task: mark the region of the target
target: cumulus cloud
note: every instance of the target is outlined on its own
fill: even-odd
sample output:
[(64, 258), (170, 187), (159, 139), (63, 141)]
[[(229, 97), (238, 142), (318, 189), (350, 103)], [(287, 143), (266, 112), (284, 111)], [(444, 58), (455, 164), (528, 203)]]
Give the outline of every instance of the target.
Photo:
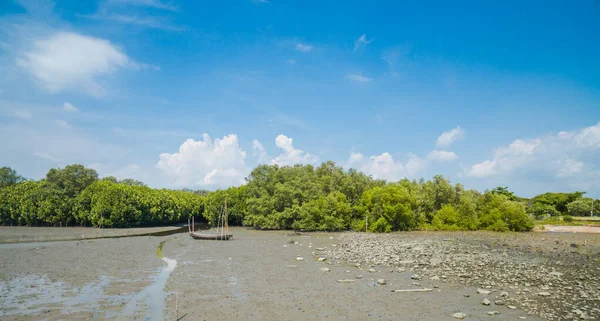
[(71, 112), (75, 112), (79, 110), (78, 107), (75, 106), (68, 102), (64, 102), (63, 106), (63, 110)]
[(359, 153), (351, 153), (348, 163), (349, 166), (357, 169), (377, 179), (384, 179), (392, 181), (396, 181), (406, 177), (411, 178), (415, 178), (420, 171), (426, 166), (426, 160), (420, 158), (413, 154), (408, 154), (408, 159), (404, 162), (394, 159), (391, 154), (385, 152), (377, 156), (371, 156), (367, 158), (363, 155)]
[(297, 164), (313, 164), (319, 161), (318, 157), (312, 155), (300, 149), (294, 148), (293, 143), (293, 139), (282, 134), (277, 136), (275, 141), (277, 147), (283, 150), (281, 154), (271, 160), (271, 164), (276, 164), (281, 166), (285, 166)]
[(361, 49), (367, 46), (373, 40), (369, 40), (366, 38), (366, 34), (362, 34), (355, 42), (354, 47), (354, 51), (356, 51), (359, 49)]
[(456, 141), (464, 137), (464, 131), (460, 126), (456, 126), (458, 127), (452, 129), (449, 131), (443, 132), (437, 139), (437, 146), (440, 147), (447, 147), (449, 146)]
[(507, 146), (496, 148), (492, 158), (470, 166), (465, 172), (469, 176), (479, 178), (508, 178), (518, 174), (519, 179), (541, 180), (545, 182), (559, 182), (566, 186), (575, 186), (600, 187), (600, 183), (591, 181), (594, 176), (600, 169), (599, 164), (596, 160), (600, 158), (600, 122), (596, 125), (569, 132), (562, 131), (557, 134), (531, 139), (517, 139)]
[(59, 126), (61, 128), (66, 129), (70, 127), (70, 125), (64, 120), (57, 120), (56, 122), (57, 126)]
[(165, 173), (172, 180), (174, 185), (180, 186), (209, 187), (224, 187), (242, 184), (249, 170), (245, 163), (246, 153), (240, 148), (237, 135), (233, 134), (225, 136), (221, 139), (215, 139), (214, 142), (208, 134), (204, 134), (202, 141), (196, 141), (192, 139), (188, 139), (179, 147), (179, 151), (173, 154), (165, 153), (160, 154), (157, 167)]
[(32, 114), (29, 111), (25, 110), (17, 110), (13, 112), (14, 117), (25, 120), (28, 120), (32, 118)]
[(297, 43), (295, 47), (297, 51), (304, 52), (310, 52), (313, 48), (313, 46), (311, 45), (299, 43)]
[(458, 159), (458, 156), (453, 152), (449, 151), (433, 150), (428, 155), (428, 159), (438, 161), (452, 161)]
[(360, 153), (351, 153), (347, 163), (348, 167), (355, 168), (377, 179), (385, 179), (391, 181), (397, 181), (404, 178), (417, 178), (423, 170), (433, 162), (447, 162), (456, 160), (459, 157), (453, 152), (434, 150), (429, 153), (426, 158), (421, 158), (414, 154), (409, 153), (406, 161), (395, 160), (392, 155), (387, 152), (377, 155), (366, 157)]
[(265, 149), (264, 147), (258, 140), (254, 139), (252, 143), (253, 153), (254, 156), (258, 158), (258, 163), (262, 163), (266, 162), (267, 158), (267, 154)]
[(65, 90), (81, 90), (96, 97), (102, 95), (106, 92), (98, 82), (98, 77), (112, 73), (124, 67), (136, 65), (121, 49), (107, 40), (70, 32), (58, 32), (49, 37), (35, 41), (34, 46), (31, 50), (25, 51), (17, 60), (17, 64), (31, 74), (41, 87), (51, 93), (58, 93)]
[(368, 77), (358, 74), (349, 74), (345, 77), (348, 79), (352, 81), (366, 83), (366, 82), (370, 82), (372, 79)]

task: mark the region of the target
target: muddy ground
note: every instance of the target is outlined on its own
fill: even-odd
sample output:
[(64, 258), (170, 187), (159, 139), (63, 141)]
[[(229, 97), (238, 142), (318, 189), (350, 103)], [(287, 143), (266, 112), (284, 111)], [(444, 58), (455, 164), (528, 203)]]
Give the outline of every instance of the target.
[[(598, 318), (600, 235), (577, 234), (421, 233), (402, 233), (386, 235), (355, 233), (319, 233), (288, 237), (287, 232), (245, 230), (233, 229), (235, 240), (225, 242), (192, 240), (187, 234), (158, 237), (140, 237), (0, 245), (0, 320), (177, 320), (240, 320), (244, 319), (263, 320), (453, 320), (463, 312), (466, 320), (558, 320), (583, 317)], [(427, 292), (391, 292), (410, 289), (432, 289)], [(481, 304), (486, 297), (490, 302), (489, 306)], [(162, 241), (162, 251), (156, 251)]]

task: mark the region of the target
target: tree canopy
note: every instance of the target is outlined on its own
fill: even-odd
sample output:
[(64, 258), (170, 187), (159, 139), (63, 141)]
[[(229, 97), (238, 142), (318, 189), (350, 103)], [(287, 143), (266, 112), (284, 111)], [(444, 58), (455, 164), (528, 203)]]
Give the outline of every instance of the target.
[(533, 229), (533, 218), (562, 215), (590, 215), (591, 199), (583, 198), (583, 192), (565, 193), (545, 193), (528, 200), (517, 197), (505, 187), (498, 187), (483, 193), (465, 188), (460, 184), (452, 184), (448, 178), (437, 174), (430, 180), (413, 180), (403, 179), (397, 182), (378, 180), (352, 169), (345, 170), (329, 160), (316, 167), (309, 165), (280, 166), (276, 165), (260, 165), (251, 171), (244, 185), (216, 191), (206, 191), (154, 189), (135, 179), (120, 179), (110, 176), (99, 179), (96, 171), (78, 164), (49, 170), (45, 178), (38, 181), (26, 181), (11, 168), (3, 167), (0, 171), (0, 225), (40, 225), (75, 224), (85, 226), (125, 227), (148, 226), (181, 222), (192, 216), (204, 218), (209, 224), (215, 225), (227, 202), (229, 224), (250, 226), (261, 229), (288, 229), (318, 231), (335, 231), (353, 229), (362, 231), (385, 232), (421, 229), (446, 230), (462, 230), (527, 231)]

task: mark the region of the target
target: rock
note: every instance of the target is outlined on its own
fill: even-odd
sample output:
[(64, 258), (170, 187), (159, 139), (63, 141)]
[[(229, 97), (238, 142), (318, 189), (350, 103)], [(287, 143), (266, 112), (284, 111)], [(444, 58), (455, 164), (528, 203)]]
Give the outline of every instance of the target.
[(302, 261), (305, 259), (302, 257), (296, 257), (296, 260), (298, 261)]
[(467, 314), (462, 312), (458, 312), (453, 314), (452, 313), (452, 317), (453, 317), (457, 319), (465, 319), (467, 316)]
[(296, 242), (293, 243), (296, 244), (296, 245), (300, 243), (296, 241)]
[(357, 274), (356, 279), (361, 279), (364, 277), (362, 275), (358, 275)]
[(327, 248), (321, 247), (317, 248), (314, 248), (318, 251), (323, 251)]
[(488, 306), (492, 303), (486, 298), (484, 298), (484, 300), (482, 302), (483, 305)]
[(329, 237), (330, 240), (334, 239), (334, 237)]
[(500, 293), (500, 297), (507, 297), (509, 296), (508, 292), (504, 291)]
[(434, 281), (438, 281), (441, 279), (437, 276), (433, 276), (429, 279), (431, 280)]
[(526, 320), (527, 318), (524, 316), (519, 316), (521, 317), (517, 317), (522, 320)]
[(550, 271), (549, 275), (560, 277), (564, 274), (563, 273), (555, 271), (551, 272)]
[(368, 270), (370, 273), (374, 273), (377, 272), (375, 269), (371, 268)]
[(341, 279), (336, 281), (339, 283), (351, 283), (355, 281), (356, 280), (348, 279)]
[(497, 300), (493, 303), (495, 303), (495, 305), (499, 305), (500, 306), (505, 305), (505, 302), (501, 300)]
[(349, 270), (344, 271), (347, 273), (351, 273), (351, 271)]
[(552, 295), (548, 292), (539, 292), (538, 295), (540, 296), (544, 296), (544, 297)]
[(498, 311), (490, 311), (486, 313), (489, 315), (493, 315), (500, 314), (500, 312)]
[(478, 294), (482, 294), (487, 295), (491, 293), (491, 291), (483, 289), (478, 288), (477, 291)]
[(379, 279), (378, 278), (377, 283), (381, 285), (385, 285), (386, 283), (385, 279)]
[(465, 294), (462, 296), (466, 297), (470, 297), (470, 294)]
[(288, 247), (286, 246), (288, 245), (283, 245), (284, 248)]
[(330, 269), (325, 267), (318, 269), (323, 272), (330, 272)]
[(319, 260), (317, 261), (322, 262), (326, 260), (326, 258), (321, 257), (317, 259)]
[(508, 305), (507, 307), (512, 310), (516, 309), (517, 307), (512, 305)]
[(287, 267), (291, 268), (295, 268), (299, 266), (295, 265), (287, 265)]
[(420, 280), (421, 279), (420, 276), (419, 276), (415, 274), (411, 276), (411, 279), (416, 280)]

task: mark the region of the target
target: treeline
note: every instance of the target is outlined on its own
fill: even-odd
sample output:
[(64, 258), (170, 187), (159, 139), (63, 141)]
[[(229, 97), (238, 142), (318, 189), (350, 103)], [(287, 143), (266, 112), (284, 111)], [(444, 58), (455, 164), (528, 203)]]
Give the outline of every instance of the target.
[(95, 170), (86, 168), (81, 165), (71, 165), (61, 169), (51, 169), (43, 180), (35, 181), (26, 181), (13, 170), (6, 168), (0, 170), (0, 225), (56, 226), (61, 225), (99, 226), (108, 227), (131, 227), (165, 225), (187, 220), (190, 216), (203, 217), (204, 197), (190, 192), (148, 188), (143, 183), (130, 179), (119, 181), (112, 177), (99, 179)]
[(189, 216), (202, 217), (214, 225), (227, 199), (230, 225), (242, 225), (265, 229), (288, 229), (318, 231), (335, 231), (352, 229), (361, 231), (384, 232), (421, 229), (440, 230), (462, 230), (529, 231), (534, 227), (533, 219), (552, 216), (590, 215), (591, 199), (584, 198), (582, 192), (568, 193), (546, 193), (529, 200), (517, 197), (504, 186), (483, 193), (466, 189), (460, 184), (453, 184), (446, 178), (438, 174), (431, 180), (388, 182), (374, 179), (353, 169), (347, 171), (331, 162), (326, 162), (315, 168), (311, 164), (280, 167), (275, 165), (260, 165), (251, 172), (245, 185), (212, 192), (204, 191), (153, 189), (136, 180), (118, 180), (112, 176), (99, 179), (95, 170), (72, 164), (62, 169), (51, 169), (44, 180), (26, 181), (10, 168), (0, 168), (0, 225), (43, 225), (74, 224), (88, 226), (127, 227), (159, 225), (185, 221)]

